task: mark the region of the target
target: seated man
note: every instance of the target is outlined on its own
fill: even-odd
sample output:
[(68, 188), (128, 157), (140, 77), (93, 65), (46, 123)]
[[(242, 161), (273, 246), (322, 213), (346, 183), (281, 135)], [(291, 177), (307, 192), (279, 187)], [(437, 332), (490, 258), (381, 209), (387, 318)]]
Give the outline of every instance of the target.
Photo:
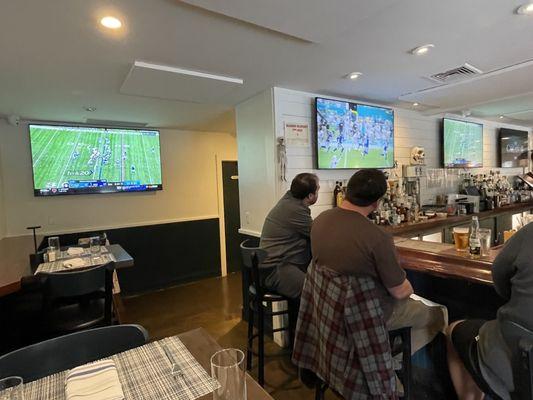
[(380, 170), (361, 170), (354, 174), (348, 182), (346, 196), (340, 207), (325, 211), (318, 216), (313, 224), (311, 235), (313, 262), (318, 265), (326, 267), (341, 274), (356, 276), (369, 276), (377, 280), (376, 296), (382, 310), (389, 330), (410, 326), (412, 330), (412, 349), (413, 353), (431, 341), (446, 326), (445, 315), (441, 307), (431, 307), (410, 298), (413, 293), (412, 287), (398, 261), (396, 249), (391, 235), (370, 221), (367, 216), (378, 207), (378, 202), (388, 189), (385, 175)]
[(278, 293), (294, 299), (299, 298), (304, 284), (306, 270), (311, 258), (310, 243), (309, 239), (312, 222), (309, 206), (315, 203), (318, 197), (319, 181), (316, 175), (309, 173), (300, 173), (293, 179), (290, 189), (278, 202), (266, 217), (261, 236), (260, 247), (267, 251), (267, 257), (261, 265), (262, 273), (265, 278), (266, 287)]
[(533, 316), (531, 312), (533, 308), (533, 223), (529, 223), (515, 234), (506, 244), (493, 263), (492, 274), (495, 290), (507, 302), (497, 311), (497, 319), (489, 321), (479, 320), (465, 320), (452, 323), (448, 330), (449, 343), (448, 350), (448, 363), (451, 377), (459, 399), (483, 399), (485, 393), (493, 398), (510, 399), (510, 393), (514, 391), (514, 380), (512, 368), (511, 357), (518, 356), (517, 347), (522, 334), (515, 335), (506, 328), (510, 325), (520, 328), (519, 333), (533, 331)]

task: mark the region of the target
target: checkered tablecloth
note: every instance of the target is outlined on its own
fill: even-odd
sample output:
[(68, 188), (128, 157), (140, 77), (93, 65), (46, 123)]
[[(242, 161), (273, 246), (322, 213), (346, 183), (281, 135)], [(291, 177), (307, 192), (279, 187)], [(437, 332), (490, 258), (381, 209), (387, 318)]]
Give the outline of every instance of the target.
[(43, 263), (39, 264), (38, 268), (36, 269), (35, 274), (42, 273), (46, 273), (63, 272), (86, 268), (99, 265), (105, 264), (111, 261), (116, 261), (112, 253), (104, 253), (97, 256), (71, 257), (71, 258), (80, 258), (84, 261), (84, 265), (79, 267), (65, 267), (64, 262), (68, 262), (68, 260), (58, 260), (53, 262)]
[[(70, 258), (89, 256), (91, 255), (91, 251), (89, 247), (85, 247), (87, 248), (80, 248), (82, 249), (82, 253), (77, 255), (70, 254), (69, 255), (68, 250), (61, 250), (58, 259), (59, 260), (72, 259)], [(100, 246), (101, 252), (102, 253), (106, 253), (110, 251), (104, 246)], [(74, 246), (77, 247), (79, 246)]]
[[(115, 363), (125, 399), (166, 400), (164, 399), (193, 400), (212, 392), (219, 386), (218, 382), (212, 379), (177, 337), (169, 337), (110, 357)], [(65, 389), (65, 380), (67, 371), (63, 371), (24, 385), (25, 400), (66, 400)], [(183, 378), (171, 375), (172, 366), (161, 345), (165, 344), (183, 373)]]

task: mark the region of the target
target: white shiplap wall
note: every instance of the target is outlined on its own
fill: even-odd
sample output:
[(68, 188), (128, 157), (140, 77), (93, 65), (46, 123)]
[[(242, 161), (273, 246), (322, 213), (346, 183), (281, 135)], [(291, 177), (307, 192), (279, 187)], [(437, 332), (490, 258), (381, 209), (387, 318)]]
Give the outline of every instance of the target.
[[(276, 137), (284, 136), (284, 122), (308, 123), (311, 137), (311, 143), (309, 147), (287, 147), (287, 182), (278, 181), (277, 198), (287, 189), (293, 177), (300, 172), (315, 172), (321, 180), (321, 188), (318, 203), (311, 208), (314, 218), (322, 211), (331, 207), (333, 198), (332, 192), (336, 180), (347, 180), (353, 174), (354, 170), (315, 170), (315, 164), (314, 145), (312, 141), (314, 129), (314, 98), (321, 95), (280, 88), (274, 88), (274, 108)], [(442, 116), (424, 116), (415, 111), (395, 109), (395, 158), (399, 164), (409, 164), (409, 160), (411, 148), (415, 146), (424, 146), (426, 153), (426, 164), (430, 173), (440, 167), (440, 123)], [(488, 170), (497, 165), (497, 148), (498, 128), (505, 127), (530, 131), (531, 140), (531, 129), (523, 127), (497, 123), (490, 121), (470, 119), (484, 124), (484, 169)], [(455, 184), (454, 179), (459, 171), (449, 171), (445, 172), (453, 178), (448, 179), (448, 188), (436, 187), (428, 187), (427, 180), (423, 178), (421, 183), (423, 196), (422, 202), (427, 203), (433, 200), (434, 196), (439, 193), (447, 193)], [(519, 169), (501, 169), (505, 175), (515, 175), (523, 172)], [(437, 173), (443, 174), (444, 170), (438, 169)], [(358, 101), (355, 99), (339, 99), (344, 100)]]

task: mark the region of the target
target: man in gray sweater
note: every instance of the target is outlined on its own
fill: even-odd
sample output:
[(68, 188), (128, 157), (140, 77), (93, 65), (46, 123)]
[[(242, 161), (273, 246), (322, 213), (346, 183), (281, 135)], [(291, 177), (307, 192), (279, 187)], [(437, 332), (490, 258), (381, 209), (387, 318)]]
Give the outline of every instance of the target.
[(451, 376), (459, 399), (483, 399), (485, 393), (496, 399), (510, 400), (510, 393), (514, 391), (514, 380), (511, 361), (513, 351), (508, 345), (514, 340), (503, 327), (510, 322), (528, 331), (533, 331), (533, 223), (529, 223), (515, 234), (505, 245), (495, 260), (492, 267), (492, 276), (495, 290), (506, 302), (498, 310), (496, 320), (487, 321), (481, 320), (465, 320), (452, 323), (449, 328), (448, 362)]
[(293, 179), (290, 189), (278, 202), (266, 217), (261, 236), (260, 247), (267, 251), (268, 256), (261, 265), (266, 287), (278, 293), (294, 299), (299, 298), (303, 287), (307, 267), (311, 259), (310, 236), (312, 220), (309, 206), (315, 204), (318, 198), (319, 180), (316, 175), (309, 173), (300, 173)]

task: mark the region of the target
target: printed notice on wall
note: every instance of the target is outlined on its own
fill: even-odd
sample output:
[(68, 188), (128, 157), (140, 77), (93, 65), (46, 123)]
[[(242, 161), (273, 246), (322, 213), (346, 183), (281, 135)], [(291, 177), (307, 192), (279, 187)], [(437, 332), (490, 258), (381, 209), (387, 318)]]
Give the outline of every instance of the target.
[(307, 123), (303, 123), (285, 122), (284, 124), (285, 142), (287, 146), (308, 147), (310, 144), (309, 130), (309, 126)]

